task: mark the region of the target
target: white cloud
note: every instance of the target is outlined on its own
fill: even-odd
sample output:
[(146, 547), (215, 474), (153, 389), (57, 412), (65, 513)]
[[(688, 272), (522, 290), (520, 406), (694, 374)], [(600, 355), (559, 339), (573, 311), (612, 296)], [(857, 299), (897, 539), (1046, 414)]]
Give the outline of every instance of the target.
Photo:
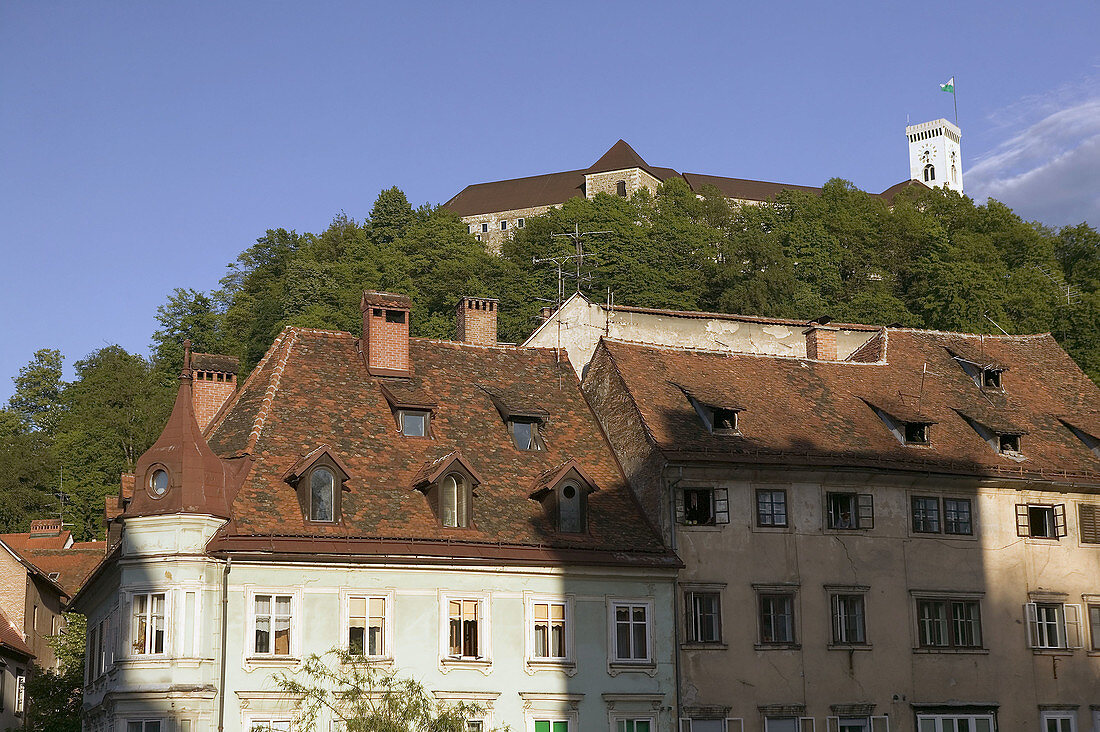
[(1051, 104), (1068, 103), (1064, 89), (1055, 96), (1027, 99), (1010, 109), (1014, 117), (1026, 119), (1028, 110), (1043, 115), (1038, 121), (1020, 128), (1006, 140), (978, 158), (977, 163), (965, 173), (966, 192), (980, 203), (990, 196), (1007, 204), (1028, 220), (1036, 219), (1052, 226), (1081, 223), (1084, 219), (1094, 226), (1100, 226), (1100, 96), (1077, 100), (1052, 112)]

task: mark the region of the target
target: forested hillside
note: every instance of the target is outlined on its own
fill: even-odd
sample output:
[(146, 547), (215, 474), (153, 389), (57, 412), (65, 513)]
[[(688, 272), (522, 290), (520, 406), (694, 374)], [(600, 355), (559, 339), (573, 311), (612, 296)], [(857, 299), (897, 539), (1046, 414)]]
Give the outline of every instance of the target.
[(55, 513), (58, 474), (64, 468), (69, 520), (79, 538), (97, 537), (104, 495), (117, 489), (118, 477), (154, 441), (169, 410), (186, 336), (198, 351), (236, 354), (247, 372), (286, 324), (357, 331), (360, 326), (359, 299), (363, 288), (395, 291), (413, 296), (413, 335), (447, 338), (454, 336), (454, 306), (462, 294), (500, 298), (500, 340), (520, 341), (534, 328), (538, 312), (557, 292), (556, 272), (531, 260), (572, 251), (571, 241), (550, 234), (580, 229), (612, 231), (587, 240), (584, 291), (601, 301), (610, 288), (619, 304), (806, 318), (828, 315), (836, 320), (989, 333), (1052, 332), (1091, 379), (1100, 381), (1100, 235), (1085, 223), (1056, 231), (1028, 223), (994, 200), (981, 206), (955, 193), (915, 186), (899, 195), (892, 206), (837, 179), (826, 183), (821, 196), (791, 192), (769, 206), (730, 207), (715, 190), (699, 199), (675, 178), (654, 195), (576, 199), (514, 231), (501, 256), (489, 255), (453, 214), (439, 208), (412, 208), (401, 190), (384, 190), (362, 221), (341, 214), (320, 234), (272, 229), (241, 253), (213, 293), (178, 288), (159, 310), (149, 358), (111, 346), (83, 357), (72, 384), (61, 381), (61, 353), (40, 350), (16, 378), (16, 394), (0, 415), (0, 530), (24, 530), (30, 518)]

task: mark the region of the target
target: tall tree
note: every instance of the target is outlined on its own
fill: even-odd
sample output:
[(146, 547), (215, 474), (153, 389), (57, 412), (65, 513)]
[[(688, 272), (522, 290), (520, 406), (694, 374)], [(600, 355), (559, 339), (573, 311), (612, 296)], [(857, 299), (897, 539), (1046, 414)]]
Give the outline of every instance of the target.
[(60, 414), (60, 397), (63, 380), (63, 358), (59, 350), (52, 349), (41, 349), (36, 351), (31, 362), (20, 369), (18, 376), (14, 377), (15, 391), (9, 401), (10, 408), (20, 415), (33, 429), (50, 435), (56, 427)]

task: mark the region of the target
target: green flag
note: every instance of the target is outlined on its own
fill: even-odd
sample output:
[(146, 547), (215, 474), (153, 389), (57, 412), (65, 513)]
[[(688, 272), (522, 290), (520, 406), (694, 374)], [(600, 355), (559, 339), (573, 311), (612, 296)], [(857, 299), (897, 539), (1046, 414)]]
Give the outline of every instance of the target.
[(949, 81), (945, 83), (940, 85), (941, 91), (942, 91), (954, 94), (955, 90), (954, 84), (955, 84), (953, 75)]

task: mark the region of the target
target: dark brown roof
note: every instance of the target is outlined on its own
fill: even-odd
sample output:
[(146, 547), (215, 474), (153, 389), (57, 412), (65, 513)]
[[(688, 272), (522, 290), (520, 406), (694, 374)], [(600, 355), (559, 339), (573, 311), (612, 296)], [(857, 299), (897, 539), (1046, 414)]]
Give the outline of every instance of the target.
[(71, 596), (75, 595), (85, 580), (104, 558), (106, 553), (106, 541), (101, 541), (75, 543), (67, 549), (32, 549), (21, 552), (23, 556), (49, 577), (53, 578)]
[[(267, 547), (267, 551), (359, 553), (404, 552), (548, 561), (555, 555), (596, 563), (640, 562), (669, 567), (677, 563), (644, 519), (585, 400), (570, 364), (552, 350), (478, 346), (411, 338), (412, 379), (398, 380), (370, 377), (350, 333), (287, 328), (237, 393), (208, 442), (223, 457), (247, 452), (256, 461), (231, 506), (231, 523), (209, 546), (214, 551)], [(342, 495), (342, 520), (332, 526), (307, 523), (294, 488), (282, 478), (290, 467), (322, 443), (346, 465), (350, 478)], [(589, 535), (566, 535), (555, 531), (542, 506), (528, 496), (538, 476), (572, 458), (601, 488), (589, 501)], [(433, 513), (427, 497), (413, 485), (456, 452), (478, 479), (471, 528), (444, 528)], [(547, 449), (523, 452), (515, 447), (505, 423), (486, 389), (521, 396), (547, 413), (539, 432)], [(392, 390), (397, 382), (414, 392), (430, 394), (437, 403), (431, 415), (431, 439), (402, 437), (381, 386)]]
[[(1002, 395), (984, 393), (953, 359), (947, 348), (976, 348), (978, 336), (889, 328), (885, 363), (818, 362), (799, 359), (694, 351), (603, 340), (585, 382), (611, 370), (619, 377), (636, 405), (655, 446), (672, 458), (762, 463), (883, 467), (973, 475), (1013, 476), (1100, 484), (1100, 460), (1061, 421), (1100, 411), (1100, 392), (1049, 335), (984, 337), (985, 353), (1013, 367)], [(693, 384), (734, 391), (745, 407), (739, 415), (740, 436), (709, 434), (676, 382), (690, 373)], [(933, 421), (930, 449), (904, 446), (893, 436), (868, 404), (913, 403), (920, 398), (919, 414)], [(1028, 432), (1021, 446), (1025, 461), (1014, 461), (994, 451), (960, 413)], [(921, 395), (921, 376), (926, 363), (929, 372)]]
[(442, 206), (463, 216), (546, 206), (559, 205), (574, 197), (585, 197), (585, 170), (575, 170), (563, 172), (469, 185)]
[(920, 186), (924, 189), (930, 188), (920, 180), (905, 180), (893, 185), (878, 195), (887, 201), (888, 204), (892, 204), (895, 198), (901, 191), (906, 190), (914, 186)]
[(683, 176), (692, 190), (698, 194), (705, 185), (715, 186), (726, 198), (755, 201), (765, 201), (772, 200), (781, 192), (787, 190), (803, 191), (814, 194), (820, 194), (821, 189), (817, 187), (742, 179), (694, 173), (684, 173)]
[(191, 365), (194, 370), (217, 372), (236, 374), (239, 372), (239, 359), (234, 356), (219, 354), (197, 353), (191, 353)]
[(0, 609), (0, 645), (19, 656), (28, 659), (33, 658), (35, 655), (32, 650), (25, 642), (20, 633), (5, 614)]

